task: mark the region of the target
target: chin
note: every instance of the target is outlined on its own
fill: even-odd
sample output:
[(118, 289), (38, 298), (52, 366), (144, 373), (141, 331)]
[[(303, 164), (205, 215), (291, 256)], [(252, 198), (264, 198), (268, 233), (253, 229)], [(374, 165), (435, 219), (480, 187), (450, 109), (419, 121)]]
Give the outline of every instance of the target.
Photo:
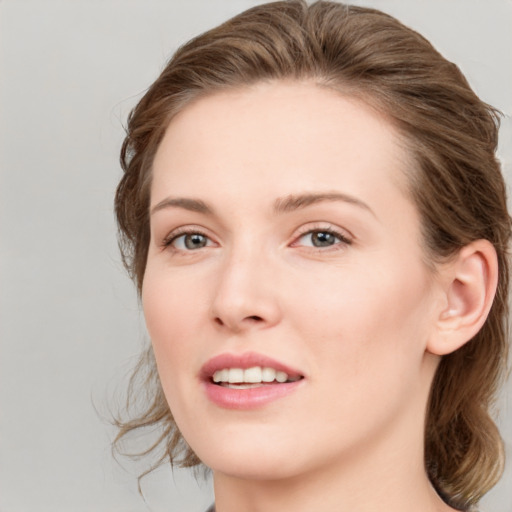
[(274, 445), (251, 442), (250, 445), (234, 442), (220, 443), (220, 442), (203, 449), (199, 448), (196, 453), (203, 463), (213, 471), (231, 476), (236, 478), (256, 480), (267, 480), (284, 479), (296, 476), (299, 472), (304, 471), (304, 461), (300, 462), (296, 456), (297, 449), (291, 450), (287, 447), (278, 448)]
[[(240, 460), (240, 456), (234, 457), (227, 457), (213, 461), (211, 465), (207, 464), (214, 473), (224, 474), (234, 478), (257, 481), (282, 480), (297, 476), (299, 472), (298, 468), (294, 468), (287, 464), (282, 464), (273, 460), (262, 460), (262, 456), (255, 460)], [(305, 468), (301, 468), (302, 473)]]

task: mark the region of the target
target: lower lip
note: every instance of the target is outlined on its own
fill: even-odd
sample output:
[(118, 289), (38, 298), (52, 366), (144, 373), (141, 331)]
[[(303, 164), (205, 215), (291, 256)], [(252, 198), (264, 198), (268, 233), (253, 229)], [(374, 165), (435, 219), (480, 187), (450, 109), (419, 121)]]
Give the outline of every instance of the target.
[(237, 389), (224, 387), (216, 384), (210, 381), (205, 381), (206, 394), (210, 401), (223, 408), (232, 409), (245, 410), (258, 408), (264, 406), (269, 403), (284, 397), (295, 391), (302, 383), (303, 379), (297, 381), (285, 383), (265, 384), (259, 387), (244, 389)]

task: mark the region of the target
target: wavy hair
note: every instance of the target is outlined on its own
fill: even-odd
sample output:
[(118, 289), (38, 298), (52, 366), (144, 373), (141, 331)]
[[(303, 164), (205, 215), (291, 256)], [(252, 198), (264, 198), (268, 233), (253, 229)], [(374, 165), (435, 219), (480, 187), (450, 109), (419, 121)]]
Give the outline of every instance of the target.
[[(120, 155), (124, 174), (117, 189), (115, 204), (121, 252), (125, 265), (141, 292), (150, 237), (149, 212), (152, 159), (172, 118), (192, 101), (215, 92), (273, 80), (308, 80), (358, 98), (386, 115), (398, 130), (415, 165), (408, 175), (409, 192), (421, 216), (426, 259), (433, 263), (456, 254), (463, 246), (477, 239), (488, 239), (496, 249), (499, 265), (499, 285), (489, 316), (481, 331), (459, 350), (442, 358), (432, 385), (425, 425), (425, 466), (431, 482), (449, 504), (462, 510), (472, 506), (498, 481), (503, 469), (503, 447), (499, 432), (489, 413), (505, 372), (507, 357), (508, 288), (509, 284), (508, 249), (511, 226), (507, 210), (505, 185), (495, 153), (498, 139), (499, 113), (476, 96), (458, 67), (441, 56), (425, 38), (387, 14), (377, 10), (324, 1), (308, 4), (301, 0), (289, 0), (260, 5), (242, 13), (180, 47), (128, 117), (127, 132)], [(180, 466), (195, 466), (201, 462), (181, 437), (160, 387), (152, 350), (147, 348), (131, 380), (128, 405), (138, 398), (140, 379), (146, 390), (143, 406), (135, 415), (117, 422), (119, 430), (115, 446), (129, 433), (143, 427), (161, 427), (161, 435), (143, 453), (160, 452), (159, 464), (167, 459)]]

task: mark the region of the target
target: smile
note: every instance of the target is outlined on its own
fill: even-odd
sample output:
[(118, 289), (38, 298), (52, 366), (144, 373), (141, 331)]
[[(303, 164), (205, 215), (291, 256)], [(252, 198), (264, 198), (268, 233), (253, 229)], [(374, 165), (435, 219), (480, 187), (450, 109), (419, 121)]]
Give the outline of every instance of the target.
[(248, 389), (272, 383), (278, 383), (293, 382), (300, 380), (300, 376), (289, 377), (288, 373), (269, 367), (265, 367), (255, 366), (247, 369), (237, 368), (226, 368), (216, 371), (213, 375), (213, 382), (225, 387), (237, 389)]
[(209, 400), (219, 407), (231, 409), (249, 409), (260, 408), (273, 401), (286, 396), (301, 386), (305, 378), (301, 373), (279, 362), (260, 354), (252, 353), (238, 354), (223, 354), (212, 359), (203, 366), (201, 376), (206, 394)]

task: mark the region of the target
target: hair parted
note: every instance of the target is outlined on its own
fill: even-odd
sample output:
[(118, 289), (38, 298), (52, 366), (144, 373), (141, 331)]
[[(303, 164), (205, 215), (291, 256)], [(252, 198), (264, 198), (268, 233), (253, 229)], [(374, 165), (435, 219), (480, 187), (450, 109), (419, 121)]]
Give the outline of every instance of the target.
[[(452, 354), (443, 357), (435, 375), (428, 406), (425, 434), (425, 463), (431, 481), (448, 503), (461, 510), (474, 505), (498, 481), (503, 469), (503, 449), (500, 435), (489, 413), (506, 369), (508, 341), (508, 248), (511, 226), (506, 204), (506, 189), (495, 153), (498, 139), (499, 113), (476, 96), (457, 66), (444, 59), (425, 38), (381, 11), (319, 0), (309, 6), (304, 0), (287, 0), (256, 6), (181, 46), (130, 115), (120, 158), (124, 174), (117, 189), (115, 204), (123, 262), (141, 292), (150, 237), (149, 212), (152, 161), (167, 127), (174, 116), (194, 100), (217, 91), (243, 87), (262, 81), (285, 80), (307, 80), (357, 98), (383, 112), (399, 131), (413, 163), (408, 178), (410, 194), (419, 211), (422, 222), (426, 259), (433, 263), (452, 256), (465, 245), (477, 239), (488, 239), (497, 250), (499, 269), (498, 290), (487, 321), (475, 338)], [(134, 386), (141, 374), (150, 388), (150, 397), (135, 418), (118, 422), (119, 429), (116, 444), (128, 433), (141, 427), (162, 426), (162, 436), (144, 453), (163, 450), (159, 463), (167, 459), (184, 467), (201, 463), (181, 437), (161, 389), (152, 352), (149, 347), (132, 378), (130, 392), (136, 397)]]

